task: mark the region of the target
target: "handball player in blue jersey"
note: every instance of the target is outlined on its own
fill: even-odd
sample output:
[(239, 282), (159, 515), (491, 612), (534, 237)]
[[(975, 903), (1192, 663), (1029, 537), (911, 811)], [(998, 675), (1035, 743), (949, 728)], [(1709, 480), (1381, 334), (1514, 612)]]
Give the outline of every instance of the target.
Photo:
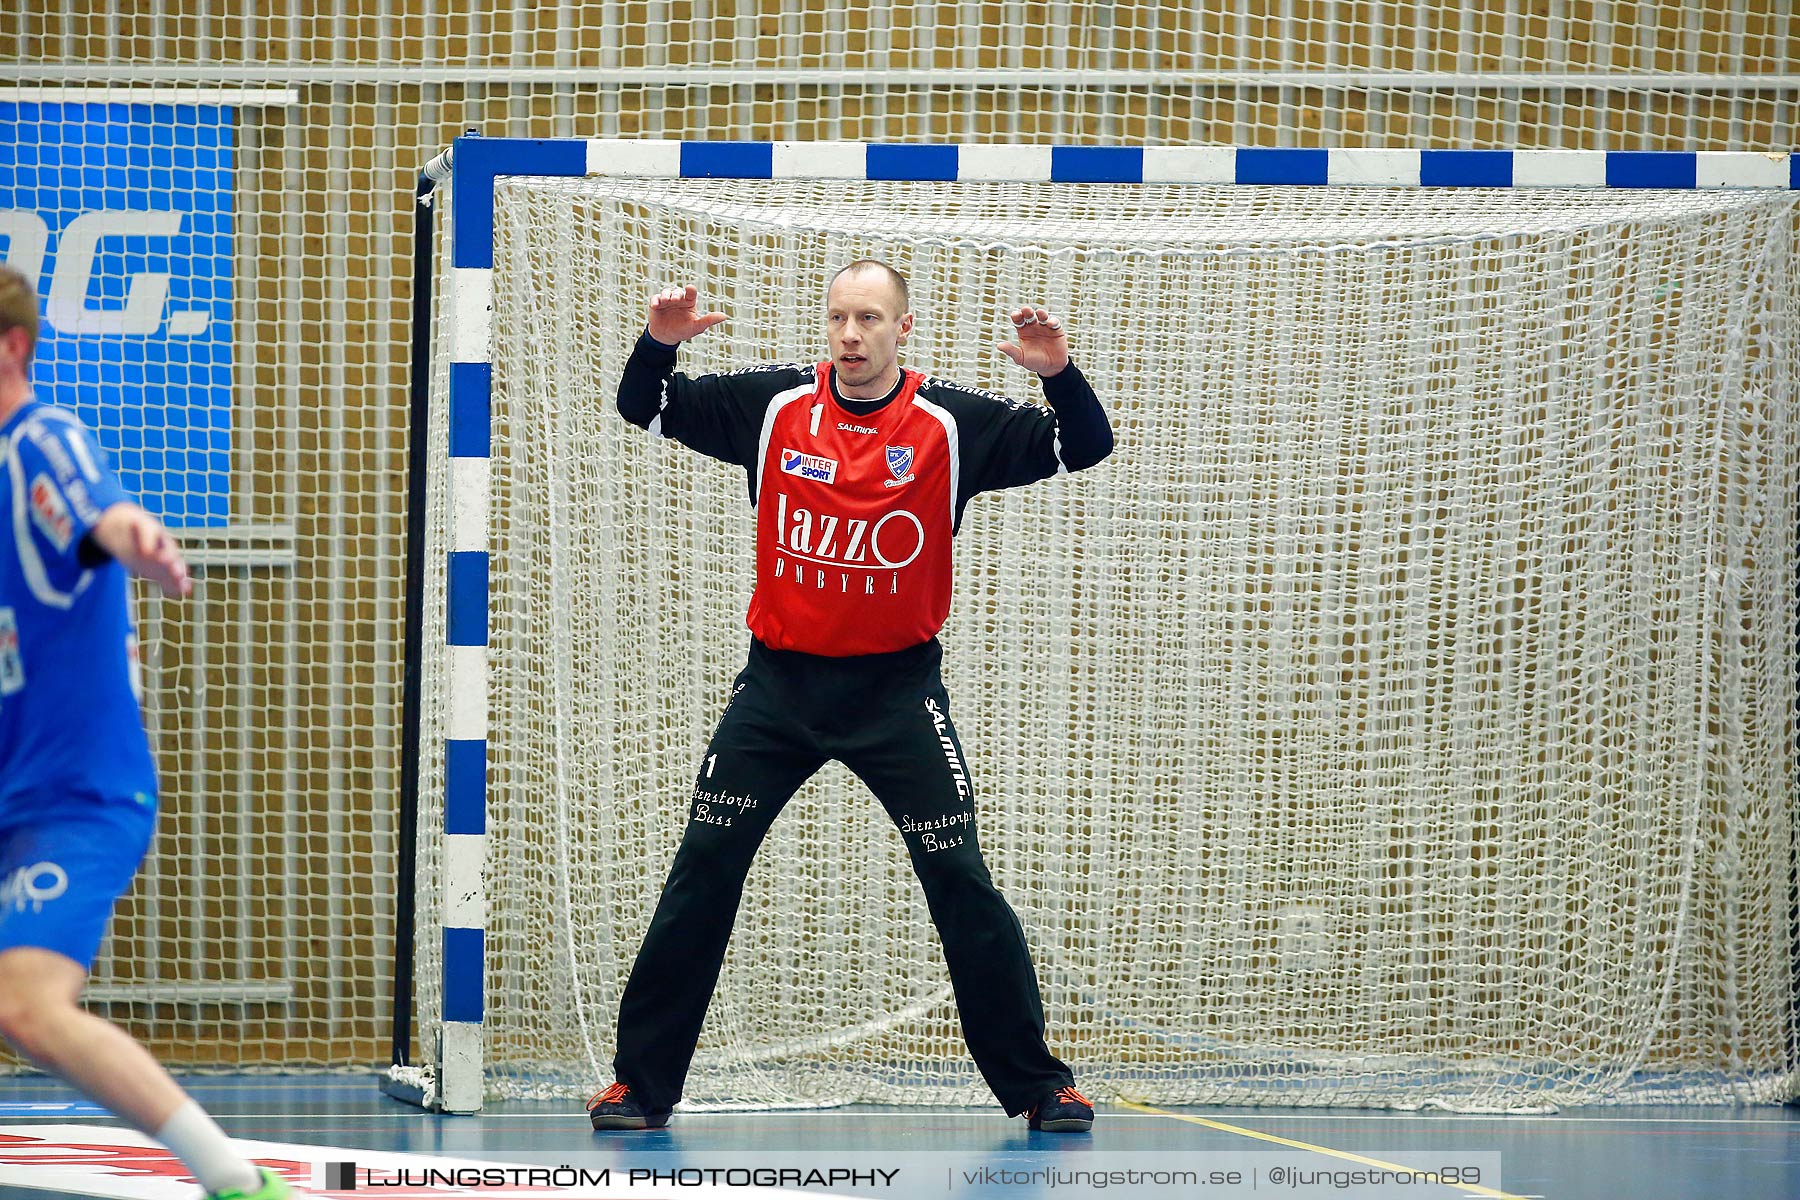
[(33, 1063), (60, 1076), (124, 1120), (167, 1145), (215, 1200), (276, 1200), (291, 1193), (278, 1174), (253, 1166), (142, 1046), (119, 1028), (77, 1005), (114, 904), (127, 889), (149, 845), (156, 814), (157, 780), (139, 705), (136, 655), (127, 605), (126, 570), (143, 577), (171, 596), (187, 596), (193, 586), (178, 546), (159, 521), (128, 498), (91, 435), (69, 411), (33, 397), (28, 380), (39, 315), (36, 290), (21, 274), (0, 266), (0, 1035)]

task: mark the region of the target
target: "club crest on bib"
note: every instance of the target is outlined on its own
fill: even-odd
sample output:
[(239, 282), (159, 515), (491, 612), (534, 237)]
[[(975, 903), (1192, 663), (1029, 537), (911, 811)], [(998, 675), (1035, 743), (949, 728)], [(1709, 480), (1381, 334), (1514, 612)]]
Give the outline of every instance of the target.
[(910, 481), (912, 477), (911, 472), (915, 457), (915, 448), (911, 446), (898, 446), (890, 445), (885, 448), (886, 461), (893, 479), (887, 482), (886, 486), (893, 486)]

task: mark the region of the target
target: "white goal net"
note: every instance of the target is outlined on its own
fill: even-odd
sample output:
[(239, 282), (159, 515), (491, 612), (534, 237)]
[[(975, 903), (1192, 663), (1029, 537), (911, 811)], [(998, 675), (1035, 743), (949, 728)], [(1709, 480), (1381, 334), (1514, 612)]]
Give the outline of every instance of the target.
[[(909, 276), (918, 322), (906, 362), (1026, 399), (1036, 385), (994, 351), (1007, 306), (1033, 299), (1067, 315), (1076, 357), (1113, 417), (1119, 449), (1096, 470), (972, 502), (958, 543), (957, 604), (946, 631), (946, 685), (970, 756), (990, 867), (1024, 923), (1044, 988), (1052, 1042), (1089, 1093), (1172, 1103), (1282, 1102), (1514, 1109), (1628, 1098), (1779, 1099), (1787, 1085), (1795, 754), (1796, 200), (1789, 194), (583, 180), (502, 180), (495, 193), (487, 1054), (490, 1094), (579, 1094), (609, 1080), (616, 1003), (683, 827), (699, 755), (745, 654), (752, 526), (741, 473), (630, 427), (612, 408), (618, 374), (655, 288), (691, 280), (730, 321), (682, 350), (687, 373), (821, 355), (824, 281), (846, 260), (880, 256)], [(833, 766), (790, 803), (758, 857), (688, 1090), (692, 1102), (985, 1101), (961, 1041), (937, 943), (898, 837), (862, 786)], [(438, 972), (421, 968), (428, 1018)]]
[[(1654, 0), (1601, 4), (1444, 0), (1203, 3), (1175, 0), (943, 3), (933, 0), (758, 0), (758, 4), (397, 0), (259, 5), (238, 0), (23, 1), (0, 17), (0, 255), (38, 282), (45, 317), (35, 380), (38, 395), (75, 405), (143, 501), (176, 524), (197, 578), (196, 597), (182, 605), (134, 592), (162, 801), (158, 840), (114, 922), (85, 999), (181, 1070), (359, 1070), (409, 1056), (413, 1033), (395, 976), (409, 920), (394, 894), (407, 857), (402, 720), (407, 620), (410, 255), (419, 167), (465, 130), (506, 137), (1098, 146), (1787, 152), (1800, 125), (1800, 23), (1793, 0)], [(30, 1069), (0, 1045), (0, 1072)], [(972, 354), (942, 364), (967, 378)]]

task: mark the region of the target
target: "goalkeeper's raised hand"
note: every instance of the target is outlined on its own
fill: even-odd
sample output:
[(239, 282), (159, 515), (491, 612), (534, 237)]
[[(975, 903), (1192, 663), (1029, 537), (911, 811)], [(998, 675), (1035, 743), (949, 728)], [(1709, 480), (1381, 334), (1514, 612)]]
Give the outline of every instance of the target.
[(726, 314), (715, 311), (696, 315), (697, 288), (692, 285), (665, 290), (653, 298), (649, 305), (648, 332), (653, 339), (666, 345), (673, 345), (695, 337), (727, 319)]
[(1069, 362), (1068, 342), (1061, 319), (1042, 308), (1023, 306), (1010, 313), (1017, 341), (997, 343), (997, 348), (1018, 365), (1045, 377), (1057, 375)]

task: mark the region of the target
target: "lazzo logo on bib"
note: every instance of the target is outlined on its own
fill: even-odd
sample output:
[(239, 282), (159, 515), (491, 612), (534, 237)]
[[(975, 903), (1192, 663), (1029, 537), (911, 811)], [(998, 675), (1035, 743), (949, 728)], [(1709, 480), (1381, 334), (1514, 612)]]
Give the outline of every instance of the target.
[(828, 484), (834, 484), (838, 466), (837, 460), (809, 454), (790, 449), (782, 449), (779, 469), (784, 473)]
[(790, 509), (786, 493), (777, 496), (776, 547), (781, 551), (823, 566), (846, 566), (873, 569), (899, 570), (911, 564), (925, 548), (924, 526), (916, 515), (903, 509), (890, 510), (872, 523), (865, 519), (845, 518), (799, 506)]

